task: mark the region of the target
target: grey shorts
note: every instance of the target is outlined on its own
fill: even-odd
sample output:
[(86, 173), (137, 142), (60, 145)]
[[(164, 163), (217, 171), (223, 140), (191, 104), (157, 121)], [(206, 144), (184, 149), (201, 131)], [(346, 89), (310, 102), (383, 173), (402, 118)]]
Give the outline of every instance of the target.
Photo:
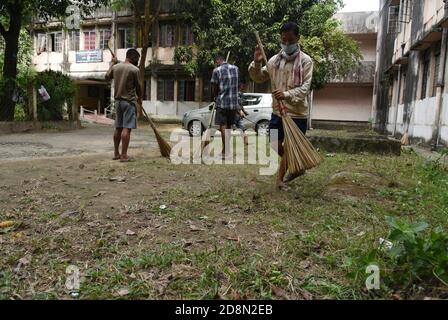
[(136, 129), (137, 127), (137, 123), (136, 108), (134, 104), (130, 102), (123, 100), (116, 100), (115, 103), (116, 116), (115, 123), (115, 128), (119, 128)]
[(230, 128), (234, 125), (237, 112), (236, 110), (231, 110), (219, 108), (216, 108), (215, 123), (215, 125), (224, 126), (228, 126), (226, 127)]

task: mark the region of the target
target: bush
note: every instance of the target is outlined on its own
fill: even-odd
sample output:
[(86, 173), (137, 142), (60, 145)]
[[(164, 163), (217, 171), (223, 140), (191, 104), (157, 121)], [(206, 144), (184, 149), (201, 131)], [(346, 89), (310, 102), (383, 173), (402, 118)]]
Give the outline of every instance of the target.
[(410, 285), (423, 283), (428, 284), (442, 284), (448, 287), (448, 235), (439, 227), (427, 232), (429, 225), (423, 222), (419, 223), (410, 223), (406, 221), (393, 218), (387, 218), (392, 229), (388, 239), (394, 244), (391, 249), (386, 251), (388, 260), (391, 264), (393, 273), (390, 278), (395, 283), (408, 288)]
[(50, 100), (44, 101), (38, 97), (38, 119), (42, 121), (63, 120), (64, 108), (65, 103), (71, 105), (73, 101), (73, 97), (75, 90), (73, 82), (69, 77), (59, 72), (49, 70), (36, 75), (35, 84), (37, 91), (43, 84), (50, 96)]
[(24, 109), (23, 105), (19, 104), (15, 107), (14, 121), (25, 121), (29, 120), (29, 118), (27, 114)]

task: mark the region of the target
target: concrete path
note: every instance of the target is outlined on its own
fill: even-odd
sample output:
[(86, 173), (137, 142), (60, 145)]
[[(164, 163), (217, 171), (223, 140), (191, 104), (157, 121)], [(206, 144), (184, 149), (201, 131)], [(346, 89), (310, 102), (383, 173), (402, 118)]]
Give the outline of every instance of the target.
[[(83, 124), (84, 128), (80, 130), (61, 132), (51, 130), (42, 132), (37, 132), (13, 134), (6, 134), (0, 135), (0, 162), (5, 161), (30, 160), (30, 159), (52, 157), (62, 157), (106, 153), (113, 154), (113, 144), (112, 135), (114, 130), (112, 126), (108, 126), (96, 124)], [(143, 151), (153, 152), (157, 151), (157, 142), (151, 129), (146, 125), (140, 125), (139, 129), (132, 132), (130, 151), (137, 149), (143, 149)], [(168, 133), (179, 126), (166, 126), (160, 126), (162, 132)]]

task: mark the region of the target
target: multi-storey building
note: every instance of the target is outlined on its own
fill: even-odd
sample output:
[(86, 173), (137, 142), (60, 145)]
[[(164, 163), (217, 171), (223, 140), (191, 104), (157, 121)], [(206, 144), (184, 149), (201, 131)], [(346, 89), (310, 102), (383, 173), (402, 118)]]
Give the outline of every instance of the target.
[[(35, 52), (33, 63), (37, 71), (43, 71), (49, 69), (66, 73), (74, 80), (77, 86), (77, 104), (87, 109), (103, 111), (111, 102), (111, 85), (104, 80), (105, 74), (109, 67), (112, 57), (109, 46), (121, 62), (125, 60), (126, 51), (130, 48), (141, 48), (142, 39), (135, 19), (133, 10), (127, 9), (115, 12), (108, 8), (101, 8), (82, 20), (80, 30), (66, 30), (60, 22), (52, 22), (44, 24), (39, 21), (35, 21), (32, 33), (34, 40)], [(174, 63), (174, 57), (176, 46), (193, 46), (194, 40), (192, 29), (181, 20), (176, 12), (176, 0), (164, 0), (161, 4), (160, 13), (154, 21), (152, 28), (151, 41), (146, 60), (144, 100), (144, 106), (147, 111), (160, 115), (182, 115), (185, 111), (202, 106), (204, 100), (209, 100), (207, 87), (202, 91), (201, 79), (189, 76), (182, 67)]]
[[(92, 110), (102, 111), (109, 106), (113, 95), (110, 84), (103, 79), (112, 58), (108, 45), (120, 60), (124, 60), (127, 49), (141, 47), (141, 38), (133, 10), (125, 9), (115, 12), (108, 8), (103, 8), (96, 11), (90, 16), (83, 19), (79, 30), (66, 30), (60, 22), (42, 23), (36, 20), (32, 31), (35, 47), (33, 62), (37, 71), (52, 70), (62, 71), (74, 79), (78, 89), (76, 99), (77, 105)], [(164, 0), (161, 4), (160, 14), (154, 20), (152, 28), (151, 41), (146, 60), (145, 81), (143, 103), (144, 108), (150, 113), (158, 116), (181, 117), (186, 111), (206, 105), (210, 99), (209, 90), (209, 79), (189, 76), (182, 67), (174, 62), (176, 47), (194, 45), (194, 37), (191, 27), (185, 24), (176, 11), (176, 0)], [(344, 78), (335, 80), (323, 89), (314, 93), (312, 116), (315, 120), (334, 122), (368, 123), (372, 112), (373, 71), (375, 67), (376, 24), (378, 16), (377, 12), (340, 13), (335, 17), (341, 20), (343, 30), (359, 43), (364, 59), (361, 66)], [(257, 91), (269, 90), (267, 84), (248, 86)]]
[(371, 12), (353, 12), (339, 13), (334, 17), (341, 22), (344, 32), (358, 43), (363, 59), (360, 66), (343, 78), (334, 80), (321, 90), (314, 92), (313, 99), (312, 118), (314, 121), (314, 127), (337, 123), (343, 123), (347, 125), (368, 125), (371, 118), (372, 108), (373, 84), (376, 61), (376, 51), (377, 33), (378, 11)]
[(377, 53), (377, 65), (375, 82), (373, 116), (376, 128), (398, 137), (405, 133), (409, 134), (411, 141), (429, 144), (435, 147), (444, 144), (448, 144), (448, 88), (444, 85), (448, 79), (446, 68), (447, 56), (446, 52), (448, 19), (447, 3), (443, 0), (381, 0), (381, 8), (379, 22)]

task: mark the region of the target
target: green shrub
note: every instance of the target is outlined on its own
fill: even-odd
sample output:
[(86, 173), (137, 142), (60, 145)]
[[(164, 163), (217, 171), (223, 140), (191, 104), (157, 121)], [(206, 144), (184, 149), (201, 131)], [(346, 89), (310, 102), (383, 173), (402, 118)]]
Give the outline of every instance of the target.
[(24, 109), (23, 105), (19, 104), (15, 107), (14, 121), (25, 121), (29, 120), (29, 118), (27, 114)]
[(385, 292), (404, 292), (411, 297), (415, 292), (428, 293), (428, 291), (439, 291), (442, 287), (445, 292), (448, 285), (448, 234), (440, 227), (430, 229), (428, 223), (424, 222), (410, 222), (404, 218), (385, 217), (391, 229), (387, 240), (366, 254), (358, 257), (356, 265), (356, 272), (352, 274), (359, 280), (364, 280), (365, 271), (367, 266), (373, 264), (379, 266), (381, 271), (381, 289)]
[(428, 223), (410, 223), (404, 220), (389, 217), (388, 221), (392, 229), (388, 239), (393, 243), (392, 249), (386, 251), (387, 258), (392, 268), (392, 273), (390, 279), (393, 283), (409, 287), (410, 285), (423, 283), (428, 284), (442, 284), (448, 287), (448, 236), (441, 227), (435, 228), (428, 232), (426, 232), (429, 227)]
[(71, 79), (62, 73), (49, 70), (36, 75), (35, 84), (37, 91), (43, 84), (50, 96), (50, 100), (44, 101), (38, 97), (38, 119), (42, 121), (63, 120), (64, 108), (64, 104), (66, 103), (70, 105), (73, 101), (74, 89), (74, 85)]

